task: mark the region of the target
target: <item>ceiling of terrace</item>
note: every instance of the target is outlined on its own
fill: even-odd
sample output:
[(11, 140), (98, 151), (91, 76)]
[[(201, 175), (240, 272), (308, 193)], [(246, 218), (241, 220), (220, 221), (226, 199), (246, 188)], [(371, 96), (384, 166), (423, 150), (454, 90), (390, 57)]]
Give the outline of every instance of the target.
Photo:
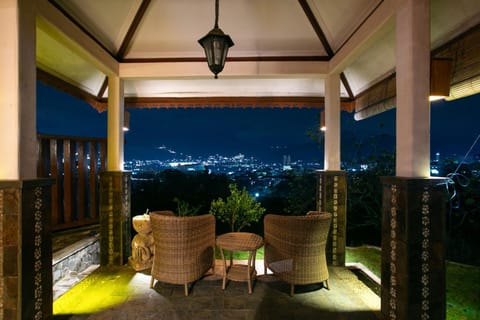
[[(229, 52), (225, 68), (216, 81), (208, 68), (202, 48), (197, 41), (213, 28), (215, 0), (39, 0), (39, 18), (37, 22), (37, 62), (40, 78), (86, 100), (98, 109), (103, 110), (108, 92), (106, 75), (117, 73), (125, 82), (125, 97), (131, 101), (130, 106), (141, 106), (147, 102), (152, 106), (166, 105), (175, 99), (242, 97), (262, 99), (272, 97), (300, 104), (308, 97), (321, 99), (324, 95), (324, 77), (330, 70), (341, 71), (341, 97), (350, 102), (361, 93), (395, 73), (395, 11), (399, 1), (385, 0), (219, 0), (219, 26), (235, 43)], [(477, 0), (431, 0), (431, 49), (436, 49), (480, 23), (480, 7)]]

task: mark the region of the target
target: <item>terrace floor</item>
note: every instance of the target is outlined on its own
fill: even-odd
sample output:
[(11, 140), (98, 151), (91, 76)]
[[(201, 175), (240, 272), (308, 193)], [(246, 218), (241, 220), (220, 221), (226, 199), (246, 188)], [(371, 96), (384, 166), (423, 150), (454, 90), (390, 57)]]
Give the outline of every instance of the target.
[(183, 286), (156, 282), (153, 290), (149, 288), (150, 277), (148, 272), (136, 272), (128, 266), (114, 268), (100, 267), (54, 302), (54, 319), (113, 319), (117, 320), (148, 319), (243, 319), (361, 319), (380, 319), (380, 298), (351, 271), (343, 267), (330, 267), (329, 291), (320, 285), (297, 286), (293, 298), (289, 294), (289, 285), (280, 281), (271, 274), (263, 275), (263, 261), (257, 261), (258, 276), (251, 295), (248, 294), (247, 284), (243, 282), (228, 282), (225, 292), (221, 288), (221, 261), (217, 260), (215, 274), (209, 274), (190, 287), (190, 295), (185, 298)]

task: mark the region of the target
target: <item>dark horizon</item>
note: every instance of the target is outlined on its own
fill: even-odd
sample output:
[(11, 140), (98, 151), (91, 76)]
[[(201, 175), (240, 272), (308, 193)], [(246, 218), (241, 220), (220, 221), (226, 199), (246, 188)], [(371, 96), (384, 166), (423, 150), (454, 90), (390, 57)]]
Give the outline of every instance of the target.
[[(190, 155), (194, 157), (218, 154), (230, 156), (240, 153), (269, 162), (281, 162), (284, 155), (290, 155), (292, 161), (298, 160), (323, 162), (323, 151), (319, 144), (307, 134), (317, 131), (320, 111), (316, 109), (277, 109), (271, 108), (255, 109), (251, 108), (241, 109), (224, 108), (218, 109), (207, 109), (130, 109), (130, 130), (125, 135), (125, 160), (143, 160), (152, 159), (167, 160), (180, 155)], [(61, 135), (95, 137), (106, 137), (106, 129), (107, 121), (106, 112), (100, 113), (84, 102), (38, 82), (37, 91), (37, 129), (39, 133)], [(480, 132), (476, 119), (480, 116), (480, 94), (472, 96), (449, 102), (445, 101), (433, 102), (431, 106), (431, 158), (439, 151), (442, 156), (451, 155), (464, 156)], [(395, 108), (362, 121), (354, 121), (353, 113), (341, 112), (341, 127), (342, 161), (349, 161), (355, 158), (367, 156), (370, 152), (394, 152), (395, 138)], [(480, 154), (480, 145), (472, 149), (472, 154)]]

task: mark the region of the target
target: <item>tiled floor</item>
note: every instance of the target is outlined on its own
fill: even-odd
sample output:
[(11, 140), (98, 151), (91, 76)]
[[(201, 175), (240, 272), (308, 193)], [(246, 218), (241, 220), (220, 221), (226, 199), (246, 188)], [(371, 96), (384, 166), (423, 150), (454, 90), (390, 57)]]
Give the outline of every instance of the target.
[[(271, 274), (263, 275), (262, 261), (257, 261), (259, 275), (251, 295), (248, 294), (247, 284), (240, 282), (229, 282), (225, 291), (221, 290), (221, 265), (217, 266), (216, 273), (208, 276), (192, 285), (189, 297), (184, 296), (183, 286), (156, 283), (154, 289), (149, 288), (150, 276), (145, 272), (136, 272), (127, 266), (113, 269), (100, 268), (80, 283), (83, 287), (79, 295), (75, 296), (66, 294), (54, 304), (55, 314), (54, 319), (107, 319), (117, 320), (148, 319), (243, 319), (373, 319), (380, 319), (380, 299), (349, 270), (341, 267), (330, 267), (330, 291), (320, 285), (298, 286), (294, 297), (289, 297), (289, 285), (279, 281)], [(99, 303), (105, 302), (105, 307), (99, 309), (92, 314), (81, 314), (82, 312), (71, 312), (60, 305), (70, 299), (70, 303), (78, 307), (92, 299), (97, 299)], [(105, 295), (100, 296), (101, 286), (109, 282), (113, 289)], [(100, 282), (98, 275), (103, 277)]]

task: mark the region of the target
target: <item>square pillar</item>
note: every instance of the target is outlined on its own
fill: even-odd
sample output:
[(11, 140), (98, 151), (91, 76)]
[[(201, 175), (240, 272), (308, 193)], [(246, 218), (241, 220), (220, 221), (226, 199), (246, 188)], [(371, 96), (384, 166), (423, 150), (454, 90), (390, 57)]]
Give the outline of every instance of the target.
[(430, 177), (430, 107), (429, 103), (430, 79), (430, 0), (404, 0), (399, 2), (399, 7), (396, 13), (396, 69), (396, 175), (406, 177)]
[(325, 78), (325, 129), (324, 158), (324, 170), (340, 170), (341, 164), (341, 150), (340, 145), (341, 137), (341, 110), (340, 106), (341, 102), (340, 97), (340, 74), (336, 73), (330, 74)]
[(37, 179), (35, 180), (13, 181), (0, 181), (0, 315), (0, 319), (50, 319), (52, 312), (53, 295), (52, 272), (52, 245), (50, 224), (51, 214), (51, 187), (55, 181), (51, 179)]
[(346, 242), (346, 220), (347, 194), (346, 171), (328, 171), (318, 170), (318, 176), (317, 199), (317, 210), (323, 212), (330, 212), (332, 215), (332, 220), (326, 247), (327, 265), (340, 266), (345, 266)]
[(131, 172), (111, 172), (109, 171), (100, 173), (100, 261), (101, 265), (121, 266), (127, 263), (128, 258), (131, 254), (131, 219), (130, 208), (131, 204), (130, 200), (131, 192)]
[(124, 120), (124, 82), (120, 77), (113, 75), (108, 75), (108, 97), (107, 126), (107, 138), (108, 142), (107, 147), (107, 171), (123, 171), (124, 159), (124, 134), (123, 130)]
[(445, 245), (445, 218), (447, 202), (447, 195), (445, 190), (446, 178), (422, 178), (382, 177), (383, 191), (382, 250), (382, 270), (381, 311), (384, 319), (445, 319), (446, 315)]

